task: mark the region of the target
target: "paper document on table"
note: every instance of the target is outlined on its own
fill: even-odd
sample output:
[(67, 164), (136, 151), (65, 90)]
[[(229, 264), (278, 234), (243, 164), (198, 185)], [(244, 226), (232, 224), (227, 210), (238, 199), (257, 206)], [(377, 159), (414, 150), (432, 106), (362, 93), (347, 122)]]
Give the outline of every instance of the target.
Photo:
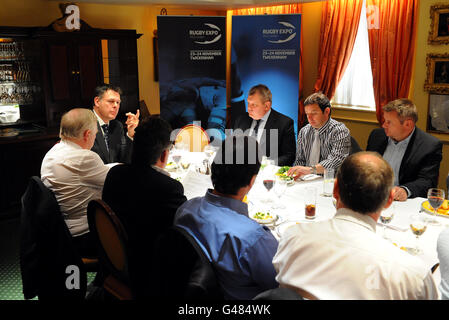
[(204, 196), (208, 188), (213, 188), (211, 180), (211, 176), (199, 173), (195, 171), (189, 170), (185, 177), (183, 178), (182, 182), (184, 189), (184, 194), (188, 200), (189, 199), (200, 196)]
[(124, 163), (114, 162), (116, 163), (112, 163), (104, 164), (110, 168), (114, 167), (114, 166), (123, 164)]
[(305, 181), (306, 181), (314, 180), (320, 178), (322, 177), (320, 175), (310, 174), (306, 174), (308, 175), (304, 175), (299, 178), (300, 180)]

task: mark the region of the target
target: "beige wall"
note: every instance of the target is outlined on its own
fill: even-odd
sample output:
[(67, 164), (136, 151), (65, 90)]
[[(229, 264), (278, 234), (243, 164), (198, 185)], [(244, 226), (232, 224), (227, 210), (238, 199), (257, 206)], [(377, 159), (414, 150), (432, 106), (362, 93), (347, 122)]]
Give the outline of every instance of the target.
[[(153, 49), (152, 39), (153, 37), (153, 30), (157, 29), (157, 15), (159, 15), (162, 6), (149, 5), (121, 5), (87, 4), (78, 4), (81, 18), (91, 26), (96, 28), (115, 29), (134, 29), (139, 33), (143, 34), (137, 42), (138, 54), (139, 86), (140, 99), (144, 99), (151, 113), (159, 113), (159, 85), (154, 80)], [(46, 26), (62, 16), (58, 6), (59, 2), (51, 2), (44, 0), (2, 0), (2, 10), (0, 10), (0, 26)], [(225, 15), (225, 11), (205, 10), (193, 9), (179, 6), (165, 6), (169, 15)]]
[[(414, 89), (412, 98), (419, 110), (419, 116), (418, 127), (426, 131), (428, 109), (429, 93), (424, 90), (424, 83), (427, 76), (426, 59), (428, 53), (449, 53), (449, 44), (443, 45), (431, 45), (427, 44), (428, 34), (429, 34), (431, 21), (430, 16), (430, 7), (439, 2), (428, 0), (421, 0), (420, 3), (418, 28), (417, 37), (417, 46), (415, 62), (414, 83)], [(443, 141), (443, 159), (440, 166), (439, 187), (446, 190), (446, 178), (449, 171), (449, 165), (448, 161), (449, 157), (449, 135), (445, 134), (432, 134)]]

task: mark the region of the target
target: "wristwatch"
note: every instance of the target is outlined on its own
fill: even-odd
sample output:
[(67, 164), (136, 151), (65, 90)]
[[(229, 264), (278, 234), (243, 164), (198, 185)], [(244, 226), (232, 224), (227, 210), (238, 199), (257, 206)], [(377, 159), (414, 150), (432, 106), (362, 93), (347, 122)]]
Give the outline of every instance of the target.
[(315, 174), (316, 176), (317, 172), (316, 166), (312, 166), (311, 169), (311, 174)]

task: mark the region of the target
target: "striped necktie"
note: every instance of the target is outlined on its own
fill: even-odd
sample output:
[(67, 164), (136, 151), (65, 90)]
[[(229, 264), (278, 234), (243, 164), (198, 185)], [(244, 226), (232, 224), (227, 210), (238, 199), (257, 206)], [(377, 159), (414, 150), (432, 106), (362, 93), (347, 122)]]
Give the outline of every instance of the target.
[(315, 128), (314, 137), (314, 138), (310, 154), (309, 159), (309, 165), (312, 166), (313, 166), (319, 163), (320, 155), (320, 143), (319, 130), (316, 130)]

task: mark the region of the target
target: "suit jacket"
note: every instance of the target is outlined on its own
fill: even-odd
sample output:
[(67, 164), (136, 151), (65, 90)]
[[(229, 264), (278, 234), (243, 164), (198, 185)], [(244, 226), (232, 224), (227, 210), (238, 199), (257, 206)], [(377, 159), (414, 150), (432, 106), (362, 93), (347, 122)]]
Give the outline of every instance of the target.
[[(39, 301), (44, 299), (51, 300), (83, 300), (85, 295), (87, 283), (87, 274), (80, 256), (76, 251), (72, 241), (72, 237), (63, 218), (57, 201), (52, 191), (43, 184), (39, 177), (32, 176), (26, 190), (22, 197), (20, 236), (20, 267), (22, 279), (23, 292), (25, 299), (31, 299), (38, 295)], [(66, 280), (68, 276), (65, 269), (70, 265), (76, 265), (80, 271), (80, 288), (71, 290), (66, 287)]]
[(98, 154), (105, 164), (117, 162), (126, 163), (131, 163), (132, 141), (125, 135), (122, 123), (117, 120), (111, 120), (109, 123), (109, 152), (108, 152), (102, 130), (98, 122), (97, 121), (97, 126), (98, 130), (94, 144), (91, 150)]
[[(424, 132), (416, 127), (408, 145), (401, 163), (399, 174), (399, 185), (407, 187), (411, 192), (411, 198), (418, 197), (427, 198), (427, 192), (429, 188), (437, 187), (438, 183), (439, 169), (442, 158), (442, 145), (441, 141), (431, 135)], [(368, 140), (367, 151), (377, 151), (382, 156), (388, 144), (388, 138), (385, 134), (384, 129), (380, 128), (372, 131)]]
[[(264, 132), (260, 140), (260, 147), (262, 154), (275, 160), (276, 164), (280, 166), (291, 166), (295, 160), (296, 150), (296, 143), (294, 131), (294, 123), (292, 119), (272, 109), (271, 112), (267, 120), (264, 128)], [(248, 130), (251, 126), (253, 120), (246, 112), (246, 114), (239, 116), (235, 121), (233, 129), (241, 129), (244, 131)], [(277, 140), (278, 152), (277, 156), (275, 153), (275, 146), (271, 146), (270, 129), (278, 129), (278, 138)]]
[(150, 270), (154, 264), (153, 247), (158, 237), (172, 225), (177, 208), (186, 201), (182, 184), (166, 175), (161, 173), (149, 166), (127, 164), (115, 166), (109, 171), (105, 181), (102, 198), (111, 208), (119, 218), (128, 234), (128, 244), (129, 274), (131, 283), (137, 298), (148, 297), (151, 293), (152, 278), (156, 275)]

